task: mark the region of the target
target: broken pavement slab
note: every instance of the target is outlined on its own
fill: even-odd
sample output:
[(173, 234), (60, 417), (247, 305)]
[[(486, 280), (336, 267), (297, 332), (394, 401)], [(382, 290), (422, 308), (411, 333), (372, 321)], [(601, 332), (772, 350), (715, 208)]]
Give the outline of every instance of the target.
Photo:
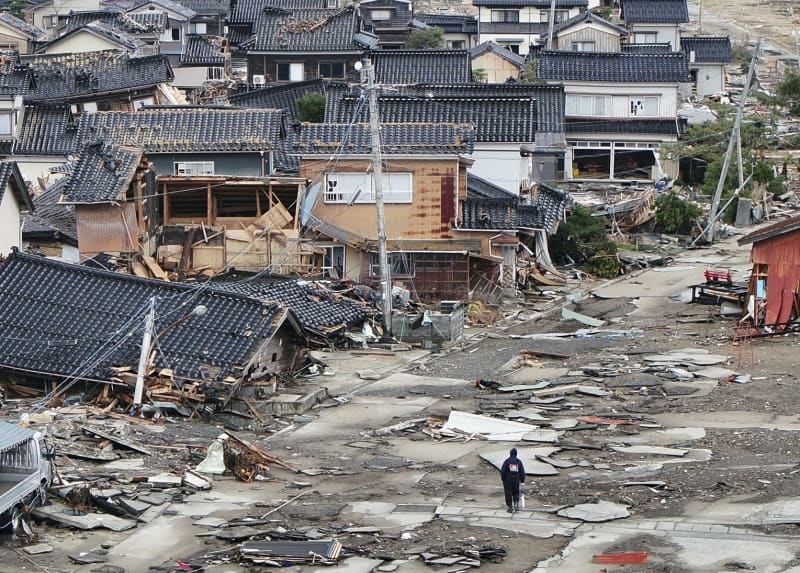
[(538, 426), (512, 421), (499, 419), (486, 416), (453, 410), (449, 414), (447, 422), (442, 426), (442, 430), (463, 434), (480, 436), (490, 441), (509, 441), (518, 442), (522, 440), (524, 435), (537, 430)]
[(638, 445), (632, 446), (611, 446), (610, 449), (617, 452), (626, 454), (649, 455), (671, 456), (680, 457), (685, 456), (689, 450), (664, 447), (660, 446)]
[(558, 516), (576, 519), (586, 522), (603, 522), (626, 518), (630, 516), (627, 506), (603, 500), (593, 503), (579, 504), (562, 509), (557, 512)]
[(33, 510), (34, 517), (51, 520), (66, 526), (84, 530), (103, 528), (118, 532), (131, 529), (137, 526), (137, 522), (133, 520), (120, 518), (109, 514), (91, 513), (86, 513), (82, 515), (73, 515), (69, 513), (70, 509), (60, 504), (51, 503), (51, 504), (38, 507)]

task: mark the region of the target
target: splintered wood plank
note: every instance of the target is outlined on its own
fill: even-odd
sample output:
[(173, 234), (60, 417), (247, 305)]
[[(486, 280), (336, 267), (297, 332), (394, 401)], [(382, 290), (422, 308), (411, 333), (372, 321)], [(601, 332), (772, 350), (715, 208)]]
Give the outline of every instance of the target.
[(167, 274), (160, 266), (154, 258), (150, 256), (144, 256), (143, 259), (147, 269), (151, 272), (153, 276), (162, 280), (169, 282), (169, 279)]

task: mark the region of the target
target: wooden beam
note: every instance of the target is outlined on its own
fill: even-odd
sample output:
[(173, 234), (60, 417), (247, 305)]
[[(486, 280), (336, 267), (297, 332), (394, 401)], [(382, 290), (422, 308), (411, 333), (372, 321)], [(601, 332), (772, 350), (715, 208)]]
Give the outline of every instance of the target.
[(209, 225), (214, 226), (214, 198), (211, 184), (210, 181), (207, 185), (207, 221)]

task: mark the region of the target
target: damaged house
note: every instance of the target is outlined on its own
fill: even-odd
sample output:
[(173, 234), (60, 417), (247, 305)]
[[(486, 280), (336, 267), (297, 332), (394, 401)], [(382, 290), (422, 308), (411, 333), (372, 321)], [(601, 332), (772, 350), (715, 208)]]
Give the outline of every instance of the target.
[(244, 384), (272, 384), (275, 377), (292, 371), (298, 358), (298, 342), (302, 342), (302, 332), (292, 312), (278, 305), (202, 285), (177, 284), (126, 275), (14, 252), (0, 267), (0, 326), (5, 334), (0, 342), (0, 375), (12, 382), (37, 381), (54, 384), (55, 394), (95, 394), (107, 385), (123, 404), (131, 405), (130, 395), (136, 380), (146, 316), (152, 312), (151, 347), (142, 373), (150, 399), (182, 402), (197, 406), (226, 400)]

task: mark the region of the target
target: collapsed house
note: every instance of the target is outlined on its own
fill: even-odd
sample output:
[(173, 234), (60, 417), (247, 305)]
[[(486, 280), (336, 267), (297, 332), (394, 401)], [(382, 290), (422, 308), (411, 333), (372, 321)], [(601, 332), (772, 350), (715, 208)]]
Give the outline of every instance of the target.
[(800, 316), (800, 228), (800, 216), (794, 216), (753, 232), (739, 239), (739, 245), (752, 244), (751, 259), (753, 266), (749, 283), (745, 315), (741, 321), (753, 325), (758, 333), (765, 334), (797, 327)]
[(280, 305), (199, 284), (176, 284), (65, 263), (14, 251), (0, 267), (0, 327), (5, 335), (0, 342), (0, 371), (3, 383), (41, 382), (53, 400), (66, 394), (113, 395), (120, 406), (131, 406), (143, 338), (143, 328), (152, 303), (153, 318), (151, 332), (152, 346), (141, 374), (152, 399), (187, 403), (194, 406), (211, 406), (227, 400), (243, 385), (272, 385), (277, 377), (293, 372), (299, 359), (299, 344), (303, 342), (302, 331), (293, 313)]

